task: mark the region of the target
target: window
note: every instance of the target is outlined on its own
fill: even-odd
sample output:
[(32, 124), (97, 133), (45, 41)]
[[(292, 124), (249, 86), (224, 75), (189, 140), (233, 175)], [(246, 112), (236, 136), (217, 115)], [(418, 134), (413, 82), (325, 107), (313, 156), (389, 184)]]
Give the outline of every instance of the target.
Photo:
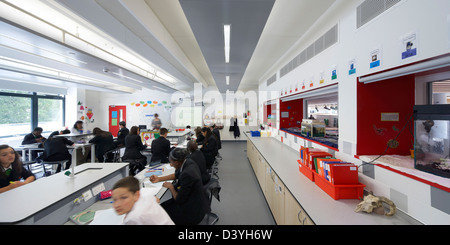
[(0, 90), (0, 137), (6, 137), (24, 135), (29, 133), (36, 127), (42, 127), (45, 133), (60, 129), (64, 124), (65, 106), (65, 99), (63, 96), (49, 95), (41, 95), (34, 92), (29, 92), (6, 90)]

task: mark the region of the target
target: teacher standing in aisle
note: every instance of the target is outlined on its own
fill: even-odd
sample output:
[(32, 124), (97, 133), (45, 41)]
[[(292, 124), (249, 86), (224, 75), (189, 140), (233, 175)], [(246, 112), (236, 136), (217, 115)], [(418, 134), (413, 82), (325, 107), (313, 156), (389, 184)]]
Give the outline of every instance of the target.
[(152, 124), (153, 130), (158, 130), (160, 129), (162, 125), (161, 121), (158, 116), (159, 116), (156, 112), (154, 116), (155, 117), (152, 121)]

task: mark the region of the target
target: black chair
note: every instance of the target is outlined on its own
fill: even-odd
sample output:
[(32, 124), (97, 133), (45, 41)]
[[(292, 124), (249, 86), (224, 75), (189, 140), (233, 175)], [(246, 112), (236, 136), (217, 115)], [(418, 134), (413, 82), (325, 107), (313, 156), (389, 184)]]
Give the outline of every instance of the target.
[(120, 160), (120, 149), (123, 147), (117, 147), (117, 148), (107, 151), (103, 156), (103, 161), (104, 163), (107, 162), (107, 159), (111, 159), (112, 160), (108, 162), (119, 162)]
[(209, 203), (210, 207), (209, 206), (209, 211), (205, 216), (205, 217), (200, 224), (201, 225), (214, 225), (219, 219), (218, 215), (212, 212), (211, 211), (211, 204), (213, 197), (214, 196), (220, 203), (220, 198), (219, 194), (221, 189), (221, 187), (217, 178), (211, 178), (209, 182), (203, 186), (204, 189), (206, 194), (209, 199)]
[[(42, 165), (44, 173), (44, 176), (49, 176), (51, 175), (58, 172), (59, 171), (55, 171), (53, 174), (53, 168), (55, 165), (60, 165), (60, 167), (61, 171), (65, 169), (64, 167), (65, 165), (69, 160), (61, 160), (59, 161), (41, 161), (40, 164)], [(52, 167), (49, 172), (49, 175), (45, 167), (45, 165), (52, 165)]]

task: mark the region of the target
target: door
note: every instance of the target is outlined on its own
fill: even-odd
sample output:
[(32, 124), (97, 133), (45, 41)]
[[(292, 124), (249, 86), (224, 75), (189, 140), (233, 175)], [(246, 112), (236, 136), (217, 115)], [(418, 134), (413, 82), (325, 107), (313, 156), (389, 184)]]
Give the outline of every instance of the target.
[(117, 137), (117, 134), (119, 130), (119, 122), (124, 121), (126, 121), (126, 106), (116, 106), (112, 105), (110, 106), (109, 107), (109, 132), (111, 132), (114, 137)]

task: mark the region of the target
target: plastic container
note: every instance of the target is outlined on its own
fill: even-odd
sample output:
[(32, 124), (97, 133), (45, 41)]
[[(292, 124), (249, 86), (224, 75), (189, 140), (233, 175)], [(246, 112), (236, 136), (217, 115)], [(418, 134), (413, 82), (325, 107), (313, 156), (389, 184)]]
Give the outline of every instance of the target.
[(335, 200), (344, 199), (362, 199), (364, 194), (363, 193), (365, 185), (360, 183), (353, 185), (334, 185), (329, 182), (315, 172), (313, 172), (316, 185), (329, 195), (331, 197)]
[(250, 131), (252, 137), (260, 137), (261, 135), (260, 131)]
[(303, 164), (301, 160), (297, 160), (299, 165), (299, 171), (309, 179), (313, 182), (315, 181), (314, 178), (314, 173), (313, 175), (314, 170), (309, 169), (306, 165)]

